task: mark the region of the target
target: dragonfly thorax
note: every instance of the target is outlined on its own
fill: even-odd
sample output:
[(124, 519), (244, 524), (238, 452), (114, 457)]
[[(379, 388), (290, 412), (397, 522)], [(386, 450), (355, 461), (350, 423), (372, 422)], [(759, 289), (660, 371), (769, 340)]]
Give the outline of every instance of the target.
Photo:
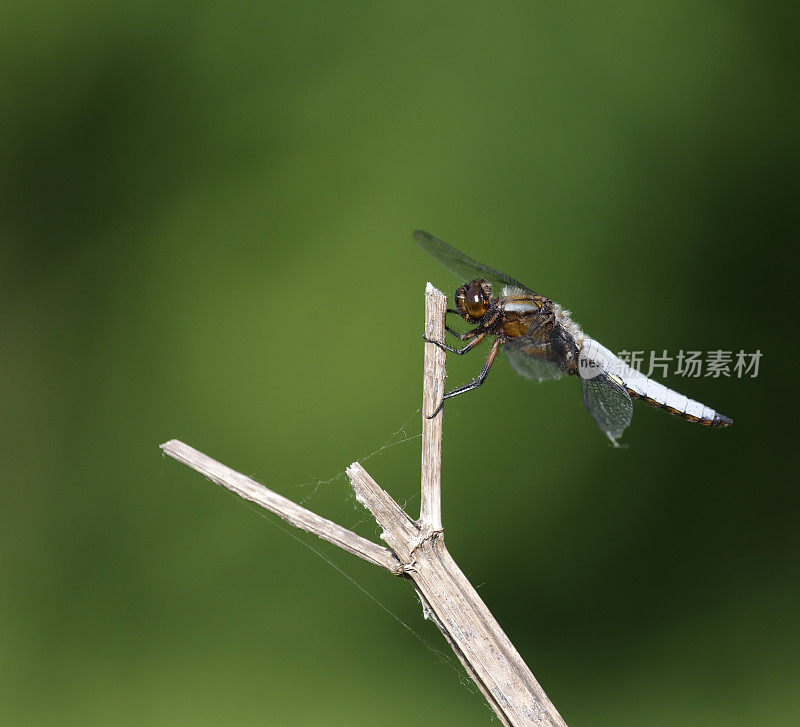
[(468, 283), (461, 286), (456, 290), (455, 297), (455, 302), (458, 309), (462, 316), (469, 322), (478, 322), (484, 317), (490, 306), (492, 291), (491, 284), (482, 279), (475, 279)]

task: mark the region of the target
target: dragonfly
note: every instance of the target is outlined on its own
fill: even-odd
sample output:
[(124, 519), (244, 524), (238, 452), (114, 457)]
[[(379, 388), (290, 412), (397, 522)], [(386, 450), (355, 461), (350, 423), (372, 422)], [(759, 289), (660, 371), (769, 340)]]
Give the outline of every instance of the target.
[(453, 348), (443, 341), (424, 339), (448, 352), (460, 355), (467, 354), (486, 338), (493, 340), (484, 366), (476, 378), (445, 393), (431, 419), (441, 411), (445, 400), (475, 389), (484, 383), (501, 347), (513, 370), (526, 378), (538, 381), (553, 380), (576, 375), (580, 380), (584, 405), (598, 426), (615, 446), (632, 419), (634, 398), (686, 420), (710, 427), (728, 427), (733, 421), (716, 411), (669, 388), (634, 369), (597, 341), (584, 333), (562, 306), (496, 269), (477, 261), (426, 232), (418, 230), (412, 235), (418, 246), (464, 282), (457, 288), (454, 298), (455, 308), (447, 308), (447, 315), (459, 315), (474, 327), (463, 334), (446, 325), (446, 331), (464, 343), (461, 348)]

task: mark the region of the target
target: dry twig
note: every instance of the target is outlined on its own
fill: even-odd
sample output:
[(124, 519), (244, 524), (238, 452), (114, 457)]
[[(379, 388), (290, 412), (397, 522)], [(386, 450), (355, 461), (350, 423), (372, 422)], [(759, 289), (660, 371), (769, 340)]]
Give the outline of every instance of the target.
[[(412, 580), (428, 614), (440, 630), (503, 724), (512, 727), (567, 727), (565, 723), (488, 609), (445, 548), (441, 516), (441, 466), (442, 412), (429, 421), (424, 415), (434, 410), (444, 391), (445, 367), (444, 351), (426, 342), (424, 363), (421, 501), (421, 516), (416, 522), (372, 479), (359, 463), (354, 463), (346, 470), (358, 500), (371, 512), (383, 530), (381, 537), (390, 548), (382, 547), (298, 505), (178, 440), (171, 440), (160, 446), (165, 453), (239, 495), (273, 512), (289, 523), (316, 535), (366, 560)], [(446, 298), (429, 283), (426, 290), (425, 333), (428, 338), (443, 340)]]

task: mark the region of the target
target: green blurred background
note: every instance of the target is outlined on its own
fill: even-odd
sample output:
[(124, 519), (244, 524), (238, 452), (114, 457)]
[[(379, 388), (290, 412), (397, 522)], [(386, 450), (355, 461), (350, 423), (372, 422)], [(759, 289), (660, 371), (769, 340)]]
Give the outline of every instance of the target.
[[(786, 256), (796, 226), (798, 105), (789, 10), (757, 3), (341, 3), (9, 2), (0, 9), (2, 117), (0, 121), (0, 285), (2, 289), (2, 520), (0, 556), (0, 723), (7, 725), (487, 725), (493, 718), (420, 608), (411, 586), (311, 537), (294, 538), (250, 507), (160, 454), (158, 444), (175, 436), (370, 538), (378, 533), (339, 474), (352, 460), (419, 433), (423, 289), (429, 279), (451, 294), (457, 282), (413, 245), (409, 233), (420, 226), (569, 306), (587, 331), (613, 349), (762, 350), (758, 379), (669, 379), (666, 383), (734, 418), (734, 428), (711, 432), (638, 404), (622, 450), (613, 450), (583, 409), (576, 381), (531, 385), (500, 362), (486, 387), (445, 408), (444, 517), (449, 547), (570, 725), (795, 725), (800, 717), (798, 542), (793, 376), (794, 326), (785, 321), (783, 302), (796, 284)], [(418, 507), (419, 439), (413, 438), (364, 462), (375, 478), (414, 513)], [(471, 378), (482, 361), (480, 355), (449, 361), (450, 385)]]

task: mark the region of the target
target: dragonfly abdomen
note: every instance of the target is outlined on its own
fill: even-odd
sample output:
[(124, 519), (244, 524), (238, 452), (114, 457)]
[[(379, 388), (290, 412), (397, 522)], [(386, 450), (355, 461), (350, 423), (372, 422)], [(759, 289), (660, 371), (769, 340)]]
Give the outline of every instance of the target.
[(677, 392), (650, 378), (629, 366), (613, 353), (593, 339), (584, 337), (582, 354), (600, 364), (609, 375), (619, 377), (631, 397), (643, 401), (653, 407), (662, 409), (673, 415), (678, 416), (688, 421), (697, 422), (705, 426), (722, 427), (730, 425), (733, 421), (710, 408)]
[[(678, 416), (687, 421), (700, 423), (705, 426), (722, 427), (730, 425), (733, 421), (699, 402), (690, 399), (649, 379), (644, 378), (646, 384), (654, 384), (666, 390), (667, 396), (663, 397), (650, 395), (641, 391), (641, 387), (633, 388), (626, 382), (626, 388), (630, 396), (644, 402), (653, 407), (662, 409), (670, 414)], [(645, 388), (652, 389), (651, 385)]]

